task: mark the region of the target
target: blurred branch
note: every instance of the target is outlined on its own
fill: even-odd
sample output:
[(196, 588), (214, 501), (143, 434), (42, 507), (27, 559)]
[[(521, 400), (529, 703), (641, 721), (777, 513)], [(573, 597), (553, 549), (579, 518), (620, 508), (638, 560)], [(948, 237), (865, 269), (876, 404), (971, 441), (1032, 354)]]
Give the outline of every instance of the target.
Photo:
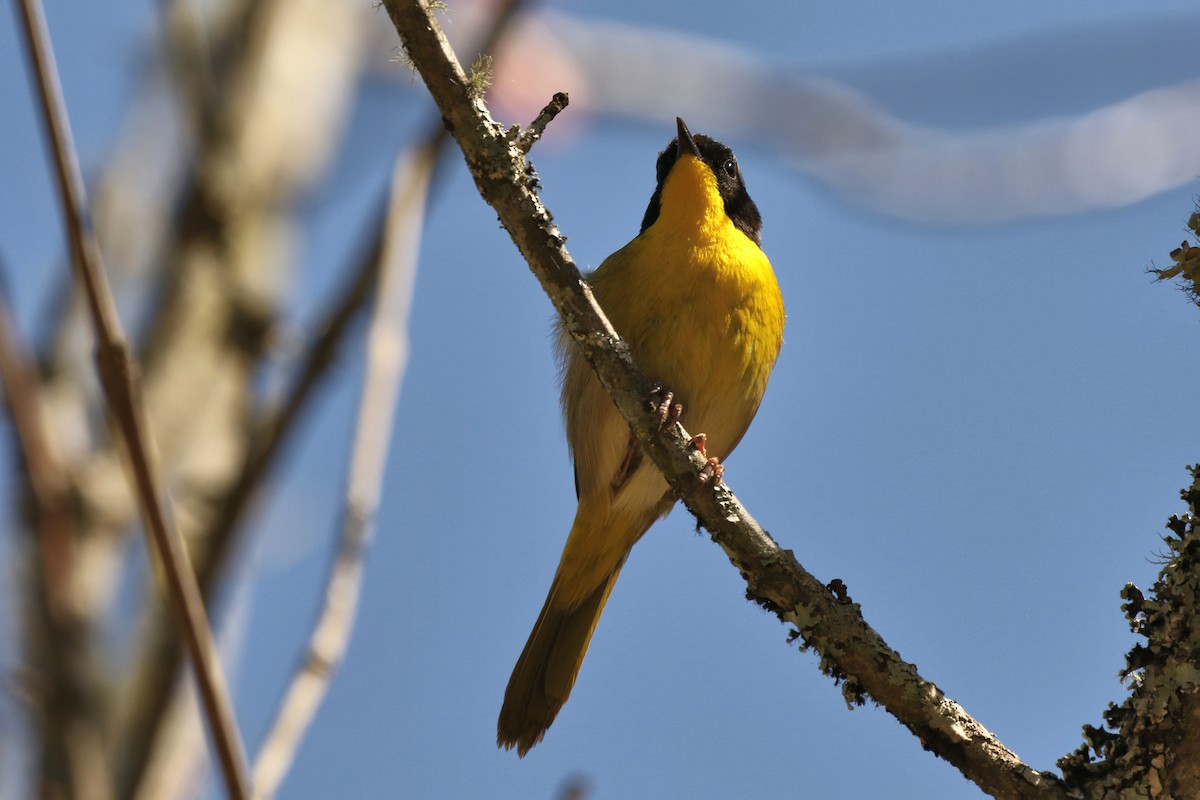
[(30, 349), (20, 340), (0, 278), (0, 371), (13, 431), (32, 502), (35, 536), (30, 549), (32, 612), (26, 619), (26, 648), (32, 673), (42, 676), (34, 686), (37, 725), (42, 748), (39, 780), (45, 792), (88, 800), (106, 800), (112, 796), (112, 782), (105, 769), (103, 728), (98, 707), (100, 702), (94, 679), (90, 626), (80, 617), (77, 599), (71, 591), (71, 573), (78, 568), (69, 478), (46, 434), (47, 417), (36, 368)]
[[(216, 49), (197, 4), (189, 0), (160, 0), (157, 7), (160, 15), (160, 25), (165, 43), (164, 55), (184, 114), (195, 137), (201, 139), (208, 135), (211, 124), (216, 121), (220, 94), (213, 54)], [(255, 3), (243, 4), (231, 17), (243, 23), (237, 30), (254, 29), (247, 17)]]
[(311, 636), (306, 656), (290, 684), (254, 766), (255, 797), (273, 798), (293, 762), (301, 742), (343, 658), (353, 630), (362, 583), (364, 557), (373, 534), (397, 397), (408, 359), (408, 321), (430, 178), (445, 136), (436, 136), (398, 160), (394, 176), (382, 257), (383, 269), (367, 342), (367, 360), (347, 488), (341, 542), (327, 582), (324, 603)]
[[(409, 348), (407, 331), (425, 211), (437, 159), (449, 138), (445, 127), (438, 120), (421, 146), (412, 149), (398, 160), (393, 176), (389, 209), (382, 226), (382, 247), (375, 248), (381, 270), (380, 283), (367, 340), (367, 362), (346, 490), (346, 503), (340, 544), (325, 587), (324, 603), (313, 629), (306, 654), (285, 693), (273, 723), (253, 767), (253, 782), (256, 798), (273, 798), (292, 764), (303, 739), (345, 655), (355, 623), (362, 584), (364, 558), (373, 535), (397, 398), (407, 363)], [(509, 25), (522, 0), (506, 0), (496, 9), (478, 51), (490, 54)], [(291, 409), (296, 407), (310, 383), (305, 376), (315, 375), (325, 348), (317, 347), (301, 379), (272, 428), (286, 431)], [(228, 528), (214, 531), (217, 537), (234, 527), (237, 511), (227, 520)], [(529, 144), (550, 120), (548, 115)], [(268, 446), (278, 439), (274, 435), (268, 438)]]
[(563, 319), (564, 327), (579, 346), (643, 446), (692, 513), (696, 515), (748, 582), (748, 595), (796, 628), (804, 643), (820, 653), (823, 671), (841, 681), (848, 697), (860, 703), (869, 695), (918, 736), (924, 746), (951, 762), (982, 789), (998, 798), (1065, 800), (1067, 795), (1056, 777), (1028, 767), (932, 683), (925, 680), (864, 621), (858, 607), (845, 596), (844, 587), (827, 588), (801, 567), (790, 551), (783, 551), (754, 520), (723, 483), (698, 481), (704, 458), (686, 447), (688, 436), (678, 425), (662, 432), (647, 400), (653, 383), (632, 363), (628, 349), (608, 323), (563, 245), (564, 240), (538, 198), (536, 174), (520, 152), (520, 131), (503, 127), (492, 119), (480, 96), (471, 92), (467, 79), (431, 12), (421, 0), (383, 0), (398, 33), (458, 142), (482, 196), (491, 204)]
[(239, 526), (252, 498), (278, 457), (317, 389), (337, 362), (341, 349), (354, 324), (374, 293), (380, 277), (384, 222), (380, 213), (380, 221), (374, 224), (376, 231), (339, 295), (326, 312), (324, 320), (313, 326), (320, 333), (309, 345), (297, 371), (297, 376), (285, 398), (255, 426), (243, 461), (219, 510), (207, 532), (199, 537), (204, 543), (204, 570), (201, 579), (206, 592), (211, 591), (227, 563)]
[[(298, 196), (323, 173), (343, 129), (362, 59), (359, 36), (369, 16), (360, 6), (325, 0), (257, 0), (202, 13), (206, 34), (181, 34), (218, 48), (216, 53), (192, 53), (187, 60), (210, 58), (214, 64), (216, 97), (204, 98), (205, 87), (182, 87), (197, 132), (195, 163), (165, 252), (166, 281), (145, 333), (146, 391), (195, 566), (202, 591), (209, 598), (220, 582), (241, 530), (234, 524), (257, 493), (280, 445), (326, 368), (323, 364), (290, 412), (276, 427), (260, 425), (255, 397), (274, 335), (280, 299), (287, 289)], [(177, 721), (188, 717), (167, 709), (181, 697), (176, 690), (181, 656), (174, 628), (162, 613), (149, 613), (144, 620), (123, 695), (118, 772), (121, 797), (172, 795), (185, 769), (147, 772), (151, 763), (181, 763), (177, 748), (200, 756), (192, 743), (176, 739)], [(336, 345), (370, 292), (374, 277), (370, 267), (361, 272), (350, 312), (331, 340)]]
[[(310, 344), (298, 367), (298, 375), (286, 397), (267, 419), (255, 426), (259, 432), (251, 435), (242, 460), (208, 528), (196, 537), (198, 578), (204, 595), (209, 596), (214, 592), (234, 550), (242, 519), (306, 410), (335, 364), (346, 339), (374, 292), (379, 279), (382, 223), (375, 223), (376, 232), (322, 322), (312, 326), (321, 333)], [(173, 641), (159, 637), (157, 646), (145, 656), (145, 671), (152, 683), (142, 689), (140, 718), (145, 724), (138, 727), (137, 749), (130, 752), (141, 752), (143, 767), (159, 725), (165, 721), (166, 705), (170, 699), (181, 654)]]
[(587, 777), (581, 774), (568, 776), (560, 786), (555, 800), (587, 800), (592, 793), (590, 782)]
[(244, 754), (200, 593), (180, 536), (169, 524), (161, 478), (151, 458), (147, 428), (136, 376), (136, 366), (124, 340), (89, 217), (86, 196), (70, 133), (46, 26), (38, 0), (21, 0), (22, 20), (32, 68), (37, 80), (44, 121), (54, 157), (59, 191), (76, 271), (86, 293), (96, 344), (96, 365), (110, 410), (124, 442), (152, 551), (157, 555), (176, 620), (184, 632), (206, 715), (230, 796), (236, 798), (248, 797)]

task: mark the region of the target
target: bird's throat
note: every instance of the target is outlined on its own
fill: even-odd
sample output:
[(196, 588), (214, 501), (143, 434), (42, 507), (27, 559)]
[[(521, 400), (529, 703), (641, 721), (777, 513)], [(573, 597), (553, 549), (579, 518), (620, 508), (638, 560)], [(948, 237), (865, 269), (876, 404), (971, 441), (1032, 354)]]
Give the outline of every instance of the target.
[(684, 154), (674, 165), (666, 179), (662, 189), (660, 213), (655, 225), (668, 229), (675, 235), (694, 241), (710, 240), (727, 234), (724, 228), (733, 226), (725, 212), (724, 201), (719, 192), (716, 178), (707, 164), (689, 154)]

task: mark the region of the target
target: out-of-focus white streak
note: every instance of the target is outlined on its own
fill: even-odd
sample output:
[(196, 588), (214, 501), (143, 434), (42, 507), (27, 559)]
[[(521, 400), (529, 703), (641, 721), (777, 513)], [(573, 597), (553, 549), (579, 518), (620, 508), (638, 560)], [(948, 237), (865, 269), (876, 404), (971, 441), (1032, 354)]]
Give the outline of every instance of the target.
[[(609, 115), (666, 125), (678, 114), (694, 127), (743, 148), (758, 143), (851, 203), (895, 217), (939, 224), (974, 224), (1126, 205), (1194, 180), (1200, 172), (1200, 70), (1172, 85), (1155, 86), (1085, 113), (1048, 116), (1030, 121), (1027, 108), (998, 109), (991, 118), (1015, 120), (982, 128), (940, 128), (912, 123), (883, 108), (875, 99), (846, 84), (775, 64), (748, 50), (716, 40), (547, 11), (525, 14), (498, 55), (491, 97), (500, 115), (509, 122), (527, 122), (556, 90), (569, 92), (572, 106), (549, 130), (546, 143), (551, 147), (592, 116)], [(1129, 32), (1110, 28), (1040, 32), (1039, 43), (1053, 45), (1059, 34), (1070, 54), (1095, 53), (1097, 71), (1102, 69), (1106, 53)], [(1025, 54), (1019, 39), (1008, 46), (991, 46), (984, 52), (996, 74), (1020, 73)], [(963, 53), (908, 57), (928, 75), (944, 65), (949, 82), (963, 66)], [(450, 32), (459, 42), (470, 36), (476, 12), (486, 12), (486, 4), (457, 3)], [(1137, 41), (1152, 41), (1171, 21), (1148, 19), (1139, 26)], [(845, 64), (860, 76), (890, 70), (888, 61), (875, 64)], [(1045, 97), (1031, 96), (1030, 108), (1046, 106)], [(903, 98), (888, 97), (890, 107), (903, 109)], [(986, 87), (978, 88), (977, 102), (986, 103)], [(1095, 47), (1085, 47), (1079, 40), (1090, 36)]]
[(1125, 205), (1196, 179), (1200, 165), (1200, 79), (1145, 91), (1078, 117), (1065, 116), (974, 130), (949, 130), (911, 124), (886, 111), (865, 94), (831, 79), (809, 77), (774, 67), (745, 50), (684, 35), (546, 14), (549, 29), (562, 39), (588, 81), (586, 97), (592, 110), (657, 121), (677, 113), (721, 138), (759, 141), (851, 202), (905, 219), (944, 223), (977, 223)]
[(901, 134), (894, 144), (881, 147), (850, 147), (810, 156), (791, 154), (797, 165), (819, 178), (845, 198), (887, 214), (912, 220), (948, 223), (988, 222), (1029, 216), (1076, 213), (1091, 209), (1126, 205), (1194, 180), (1200, 169), (1200, 150), (1192, 145), (1200, 135), (1200, 81), (1192, 81), (1143, 93), (1077, 118), (1047, 121), (962, 133), (919, 128), (895, 123), (892, 128)]

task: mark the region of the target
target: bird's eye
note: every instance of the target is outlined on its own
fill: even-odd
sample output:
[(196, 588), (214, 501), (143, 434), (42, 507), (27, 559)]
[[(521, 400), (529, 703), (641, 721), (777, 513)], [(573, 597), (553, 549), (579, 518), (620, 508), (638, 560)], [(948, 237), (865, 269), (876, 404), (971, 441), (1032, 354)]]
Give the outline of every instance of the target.
[(724, 162), (723, 167), (725, 173), (731, 177), (736, 177), (738, 171), (737, 162), (731, 158)]

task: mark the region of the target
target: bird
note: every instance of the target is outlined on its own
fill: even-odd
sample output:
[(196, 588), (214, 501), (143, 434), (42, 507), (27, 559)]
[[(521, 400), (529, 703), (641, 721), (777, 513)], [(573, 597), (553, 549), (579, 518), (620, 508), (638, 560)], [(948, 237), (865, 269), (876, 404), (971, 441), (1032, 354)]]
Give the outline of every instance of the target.
[[(741, 440), (759, 406), (783, 342), (785, 309), (777, 278), (761, 246), (762, 216), (749, 195), (733, 149), (705, 135), (692, 135), (683, 120), (677, 117), (677, 134), (657, 157), (655, 186), (637, 236), (603, 261), (587, 278), (597, 301), (643, 371), (656, 383), (661, 419), (681, 417), (688, 429), (703, 432), (692, 438), (720, 478), (721, 463)], [(508, 682), (497, 726), (497, 745), (524, 757), (544, 736), (571, 693), (598, 621), (631, 548), (657, 520), (667, 515), (678, 500), (657, 468), (643, 454), (629, 427), (560, 322), (558, 336), (565, 427), (573, 461), (578, 508), (546, 600)]]

